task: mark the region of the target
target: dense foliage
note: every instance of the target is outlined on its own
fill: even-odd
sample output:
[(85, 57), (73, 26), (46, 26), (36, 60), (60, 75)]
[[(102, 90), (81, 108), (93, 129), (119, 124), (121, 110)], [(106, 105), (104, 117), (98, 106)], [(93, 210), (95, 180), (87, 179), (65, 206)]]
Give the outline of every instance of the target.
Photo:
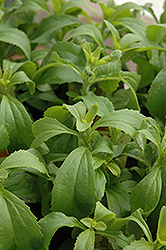
[[(166, 136), (166, 27), (166, 3), (164, 3), (164, 11), (158, 21), (150, 4), (141, 6), (131, 2), (116, 6), (113, 0), (95, 0), (91, 1), (77, 0), (64, 1), (60, 0), (20, 0), (10, 1), (0, 0), (0, 152), (5, 152), (10, 155), (0, 159), (0, 250), (26, 249), (30, 250), (51, 249), (50, 241), (54, 249), (65, 250), (121, 249), (128, 250), (149, 250), (166, 249)], [(100, 9), (102, 18), (99, 22), (92, 18), (95, 5)], [(148, 25), (141, 19), (145, 12), (150, 13), (153, 24)], [(32, 209), (37, 205), (38, 211)]]

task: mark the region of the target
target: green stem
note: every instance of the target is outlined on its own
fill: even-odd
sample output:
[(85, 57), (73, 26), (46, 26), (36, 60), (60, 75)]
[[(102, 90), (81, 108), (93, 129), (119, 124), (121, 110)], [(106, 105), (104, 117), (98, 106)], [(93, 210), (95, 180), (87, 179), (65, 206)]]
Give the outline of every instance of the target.
[(86, 75), (84, 78), (84, 81), (82, 87), (81, 94), (82, 96), (86, 96), (88, 93), (90, 85), (89, 82), (89, 76)]

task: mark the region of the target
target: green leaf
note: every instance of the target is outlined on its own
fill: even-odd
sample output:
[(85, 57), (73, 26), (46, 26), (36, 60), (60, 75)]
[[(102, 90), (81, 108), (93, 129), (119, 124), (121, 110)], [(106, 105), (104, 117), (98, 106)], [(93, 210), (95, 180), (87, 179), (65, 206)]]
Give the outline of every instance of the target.
[(79, 2), (76, 0), (70, 0), (70, 1), (65, 3), (62, 7), (62, 13), (65, 13), (69, 10), (76, 7), (77, 5), (77, 7), (80, 6), (78, 7), (84, 6), (90, 10), (95, 13), (92, 7), (84, 0), (80, 0)]
[(86, 114), (85, 117), (86, 122), (89, 123), (93, 122), (94, 119), (97, 113), (98, 109), (98, 103), (96, 103), (92, 105)]
[(143, 163), (148, 167), (151, 168), (154, 163), (157, 159), (158, 155), (158, 152), (156, 148), (152, 143), (146, 144), (146, 145), (143, 152), (142, 150), (138, 144), (134, 142), (132, 142), (128, 144), (125, 146), (124, 152), (123, 150), (122, 155), (128, 156), (133, 158)]
[[(110, 243), (111, 243), (112, 239), (113, 239), (114, 246), (117, 247), (114, 249), (119, 249), (119, 247), (123, 249), (130, 244), (133, 240), (133, 238), (136, 239), (132, 236), (127, 237), (122, 233), (124, 232), (118, 231), (120, 232), (116, 231), (112, 231), (106, 230), (103, 232), (104, 231), (99, 231), (97, 232), (98, 234), (108, 238)], [(116, 241), (116, 245), (115, 243)]]
[(106, 181), (107, 183), (106, 178), (104, 174), (100, 169), (96, 169), (95, 172), (95, 192), (96, 200), (99, 201), (101, 200), (104, 195), (105, 191)]
[(17, 46), (24, 52), (28, 59), (30, 59), (30, 50), (31, 50), (30, 46), (30, 42), (26, 34), (22, 31), (15, 28), (10, 28), (3, 30), (2, 28), (0, 31), (0, 41), (4, 41), (3, 42), (12, 44)]
[(0, 214), (1, 212), (0, 221), (0, 235), (1, 249), (21, 249), (38, 250), (42, 248), (42, 238), (43, 236), (34, 216), (31, 212), (28, 206), (26, 206), (24, 202), (8, 191), (0, 187)]
[(107, 222), (108, 222), (114, 219), (116, 215), (105, 207), (99, 202), (98, 203), (97, 201), (95, 210), (94, 215), (94, 220), (98, 221), (102, 221), (107, 224)]
[(104, 21), (105, 23), (111, 32), (113, 39), (114, 44), (113, 45), (113, 49), (115, 50), (116, 49), (120, 49), (120, 38), (118, 30), (109, 22), (105, 20)]
[(36, 173), (36, 171), (40, 173), (47, 174), (47, 171), (43, 163), (39, 161), (39, 159), (33, 154), (27, 151), (23, 150), (20, 150), (15, 152), (8, 157), (1, 163), (0, 168), (12, 170), (20, 169), (24, 169), (25, 170), (33, 173), (35, 171)]
[(107, 114), (102, 117), (96, 122), (92, 128), (92, 130), (94, 130), (100, 127), (108, 127), (117, 128), (123, 131), (133, 137), (136, 130), (139, 130), (144, 119), (144, 116), (137, 111), (135, 110), (131, 110), (123, 109), (125, 110), (112, 111), (111, 113)]
[(68, 118), (69, 120), (70, 114), (66, 109), (65, 109), (61, 106), (53, 106), (49, 108), (44, 112), (44, 115), (45, 117), (56, 118), (59, 122), (64, 123)]
[(132, 242), (130, 246), (127, 246), (123, 249), (126, 250), (137, 250), (135, 249), (140, 250), (146, 250), (144, 249), (149, 250), (153, 250), (154, 248), (154, 244), (152, 243), (150, 243), (144, 240), (139, 240), (141, 241), (136, 241)]
[(15, 11), (15, 15), (17, 13), (29, 11), (36, 11), (36, 12), (40, 10), (44, 11), (50, 15), (52, 14), (47, 5), (45, 0), (25, 0), (21, 6)]
[(80, 102), (77, 103), (73, 105), (68, 105), (64, 104), (64, 105), (69, 111), (76, 119), (76, 126), (78, 131), (82, 132), (84, 131), (92, 124), (93, 120), (91, 121), (87, 121), (86, 118), (88, 114), (88, 112), (86, 115), (86, 107), (84, 103), (80, 101)]
[(158, 203), (160, 198), (161, 190), (161, 169), (154, 165), (154, 166), (149, 174), (142, 179), (134, 188), (131, 193), (131, 207), (132, 211), (134, 211), (139, 208), (142, 208), (147, 216), (154, 210)]
[(125, 72), (123, 71), (121, 75), (122, 77), (122, 81), (124, 81), (129, 87), (131, 91), (131, 94), (130, 99), (127, 105), (128, 109), (129, 108), (135, 109), (140, 111), (140, 107), (138, 101), (136, 93), (136, 91), (138, 87), (140, 80), (141, 77), (136, 73), (130, 72)]
[(120, 18), (114, 21), (113, 24), (117, 25), (121, 25), (126, 27), (128, 29), (133, 33), (142, 39), (145, 39), (146, 31), (146, 29), (148, 25), (144, 22), (143, 21), (136, 18), (128, 17), (123, 17), (125, 18)]
[(107, 168), (109, 169), (114, 176), (119, 176), (121, 174), (121, 170), (118, 165), (112, 162), (108, 163), (106, 163)]
[(82, 36), (87, 36), (87, 35), (93, 38), (100, 47), (104, 49), (104, 54), (106, 54), (105, 49), (105, 47), (102, 36), (100, 31), (95, 25), (91, 24), (85, 24), (83, 25), (82, 25), (78, 27), (73, 31), (70, 34), (66, 39), (68, 40), (72, 38), (72, 37), (76, 37), (81, 35)]
[(31, 61), (19, 62), (20, 63), (7, 60), (3, 60), (3, 70), (10, 69), (11, 69), (13, 74), (17, 71), (22, 71), (31, 79), (34, 74), (36, 71), (36, 64)]
[(160, 213), (158, 224), (157, 234), (157, 238), (158, 242), (162, 245), (165, 245), (166, 247), (166, 207), (164, 206), (163, 206)]
[(80, 21), (75, 17), (67, 15), (60, 15), (56, 14), (44, 19), (41, 21), (35, 34), (35, 36), (32, 41), (33, 43), (37, 43), (41, 44), (45, 43), (50, 42), (63, 27), (68, 26), (77, 25), (81, 24), (81, 21)]
[(32, 122), (32, 121), (28, 113), (24, 107), (18, 100), (11, 96), (9, 96), (3, 95), (2, 100), (0, 106), (0, 121), (3, 126), (7, 129), (10, 139), (9, 151), (13, 151), (21, 148), (25, 149), (29, 147), (34, 137), (31, 130)]
[(54, 118), (45, 117), (35, 122), (32, 127), (32, 130), (36, 138), (33, 141), (31, 145), (31, 147), (33, 147), (35, 148), (39, 146), (44, 142), (53, 137), (60, 134), (67, 134), (76, 135), (77, 137), (77, 132), (73, 130), (70, 129), (58, 121), (58, 120)]
[(152, 235), (148, 226), (145, 220), (143, 219), (142, 214), (142, 209), (137, 209), (137, 210), (128, 217), (127, 217), (128, 219), (133, 221), (137, 223), (140, 227), (144, 233), (150, 243), (152, 243), (153, 242)]
[(3, 184), (4, 188), (16, 195), (17, 197), (21, 199), (27, 203), (36, 203), (41, 201), (41, 195), (39, 192), (38, 185), (38, 181), (35, 175), (33, 175), (24, 171), (20, 168), (19, 171), (15, 171), (9, 174), (7, 179), (5, 178), (4, 177), (5, 181)]
[(166, 24), (157, 24), (153, 25), (149, 25), (146, 30), (146, 37), (151, 41), (156, 42), (154, 43), (159, 43), (163, 40), (165, 39), (166, 33)]
[(20, 72), (16, 72), (11, 78), (10, 82), (10, 86), (17, 84), (26, 83), (29, 88), (30, 92), (30, 94), (34, 94), (35, 90), (35, 83), (30, 79), (29, 78), (23, 71), (18, 71)]
[(58, 212), (52, 212), (47, 215), (39, 221), (39, 224), (41, 228), (42, 232), (44, 236), (43, 240), (43, 244), (44, 250), (48, 250), (51, 239), (58, 229), (62, 227), (73, 227), (78, 223), (79, 223), (76, 218), (72, 217), (69, 217), (62, 213)]
[(77, 217), (77, 218), (81, 218), (85, 217), (91, 213), (95, 205), (95, 201), (94, 178), (94, 172), (92, 164), (92, 158), (91, 154), (87, 148), (83, 147), (79, 147), (70, 153), (58, 171), (56, 177), (54, 181), (54, 185), (52, 193), (52, 211), (58, 211), (63, 212), (68, 215), (73, 215)]
[(133, 2), (127, 2), (118, 6), (116, 6), (114, 13), (112, 15), (111, 20), (116, 20), (117, 18), (118, 17), (122, 15), (123, 15), (123, 13), (127, 10), (132, 9), (142, 11), (144, 14), (144, 8), (141, 6)]
[(88, 109), (90, 109), (91, 106), (97, 102), (99, 107), (98, 110), (97, 114), (98, 116), (102, 116), (113, 111), (114, 109), (113, 105), (109, 99), (105, 97), (101, 96), (97, 96), (92, 92), (88, 92), (88, 95), (86, 96), (82, 96), (82, 98), (84, 101)]
[(110, 210), (115, 213), (117, 217), (124, 217), (129, 214), (130, 210), (129, 195), (120, 185), (116, 185), (116, 186), (111, 185), (106, 188), (106, 194), (108, 206), (109, 210)]
[(62, 58), (66, 59), (70, 61), (74, 64), (81, 68), (85, 69), (84, 68), (86, 61), (85, 56), (81, 47), (81, 46), (78, 45), (70, 42), (63, 41), (59, 41), (53, 45), (50, 50), (50, 51), (44, 60), (42, 64), (43, 65), (45, 65), (51, 56), (51, 54), (56, 51), (60, 58)]
[(151, 115), (158, 118), (164, 122), (166, 121), (166, 102), (165, 98), (166, 92), (166, 83), (165, 85), (166, 79), (165, 81), (166, 66), (165, 68), (161, 70), (152, 83), (148, 94), (148, 100), (147, 98), (148, 104), (148, 108), (149, 110)]
[(74, 250), (92, 250), (94, 249), (95, 237), (95, 233), (93, 229), (88, 229), (84, 231), (80, 234), (79, 235), (77, 238), (75, 245)]
[(1, 123), (0, 126), (0, 141), (1, 139), (0, 148), (0, 152), (1, 152), (7, 148), (10, 142), (9, 141), (9, 135), (7, 131), (3, 125)]
[(114, 156), (112, 149), (113, 151), (113, 146), (111, 140), (106, 136), (102, 136), (104, 137), (100, 137), (97, 141), (94, 147), (94, 149), (92, 153), (94, 154), (92, 155), (97, 154), (102, 152), (103, 153), (107, 153), (112, 155), (113, 158), (113, 154)]

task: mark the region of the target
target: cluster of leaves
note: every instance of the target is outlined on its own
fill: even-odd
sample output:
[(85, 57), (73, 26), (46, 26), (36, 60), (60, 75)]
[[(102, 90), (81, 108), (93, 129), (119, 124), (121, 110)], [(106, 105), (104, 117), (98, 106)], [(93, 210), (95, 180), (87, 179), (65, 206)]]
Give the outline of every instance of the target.
[[(73, 228), (70, 237), (60, 246), (58, 250), (69, 249), (84, 250), (103, 249), (147, 250), (166, 249), (166, 200), (165, 196), (166, 138), (166, 130), (165, 126), (166, 110), (165, 94), (166, 50), (166, 20), (165, 9), (158, 22), (150, 5), (140, 6), (131, 2), (116, 6), (113, 0), (109, 0), (106, 5), (102, 0), (91, 1), (91, 6), (84, 0), (75, 1), (53, 0), (49, 2), (45, 0), (16, 0), (11, 4), (6, 1), (0, 1), (0, 63), (1, 67), (0, 76), (0, 153), (7, 148), (10, 155), (1, 161), (0, 170), (0, 250), (9, 249), (48, 249), (51, 239), (58, 229), (65, 227)], [(91, 13), (95, 4), (101, 7), (103, 20), (96, 24), (82, 7), (88, 8)], [(28, 207), (30, 203), (40, 203), (42, 215), (36, 219)], [(148, 25), (138, 18), (147, 11), (151, 14), (155, 24)], [(128, 65), (131, 60), (137, 65), (137, 72), (130, 71)], [(40, 21), (40, 11), (45, 12), (46, 17)], [(103, 239), (107, 239), (104, 246)]]

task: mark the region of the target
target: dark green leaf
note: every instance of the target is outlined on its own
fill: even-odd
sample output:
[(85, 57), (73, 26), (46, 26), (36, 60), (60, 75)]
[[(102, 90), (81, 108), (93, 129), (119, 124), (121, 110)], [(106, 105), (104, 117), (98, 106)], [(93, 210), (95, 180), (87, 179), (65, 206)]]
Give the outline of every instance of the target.
[(129, 194), (119, 185), (113, 186), (111, 186), (111, 185), (107, 187), (106, 190), (107, 201), (109, 210), (110, 210), (115, 213), (117, 217), (124, 217), (129, 214), (130, 210)]
[(134, 188), (131, 193), (131, 207), (132, 211), (134, 211), (139, 208), (142, 208), (147, 216), (154, 210), (158, 203), (160, 198), (161, 190), (161, 169), (156, 166), (154, 166), (149, 174), (142, 179)]
[(99, 201), (101, 200), (104, 195), (105, 191), (106, 181), (107, 183), (106, 178), (104, 174), (100, 169), (96, 169), (95, 172), (95, 192), (96, 200)]
[(49, 248), (48, 249), (51, 239), (55, 233), (58, 229), (65, 226), (70, 227), (74, 227), (77, 222), (77, 219), (73, 217), (68, 217), (64, 214), (59, 212), (53, 212), (47, 215), (39, 221), (39, 225), (41, 226), (42, 232), (44, 234), (43, 243), (44, 250), (48, 250)]
[(57, 135), (66, 133), (69, 134), (76, 135), (77, 137), (77, 132), (73, 130), (70, 129), (58, 121), (57, 119), (53, 118), (46, 117), (39, 120), (33, 124), (32, 129), (35, 136), (36, 137), (32, 143), (31, 147), (37, 147), (41, 145), (44, 141), (46, 141), (52, 137), (56, 136)]
[(8, 191), (0, 187), (0, 210), (1, 214), (0, 219), (0, 235), (1, 249), (19, 249), (38, 250), (42, 248), (42, 238), (43, 236), (40, 229), (39, 225), (37, 224), (36, 219), (24, 202), (19, 199), (14, 195)]
[(165, 119), (166, 113), (166, 98), (165, 100), (166, 92), (166, 78), (165, 80), (166, 66), (165, 68), (161, 70), (152, 83), (148, 94), (148, 108), (152, 116), (156, 117), (160, 119), (165, 122), (166, 118)]
[(9, 141), (9, 136), (7, 131), (4, 126), (0, 124), (0, 142), (1, 140), (0, 147), (0, 152), (1, 152), (7, 148), (10, 142)]
[(105, 52), (105, 47), (102, 36), (100, 31), (95, 25), (91, 24), (86, 24), (82, 25), (78, 27), (73, 31), (70, 34), (67, 38), (68, 41), (70, 38), (82, 35), (83, 36), (87, 36), (87, 35), (93, 38), (100, 47), (104, 49), (104, 54)]
[(146, 30), (146, 36), (149, 40), (154, 42), (159, 43), (165, 38), (166, 34), (166, 24), (157, 24), (153, 25), (149, 25)]
[(32, 121), (28, 113), (24, 107), (18, 100), (11, 96), (9, 96), (3, 95), (0, 107), (0, 121), (8, 131), (10, 137), (10, 141), (9, 150), (12, 151), (22, 148), (26, 148), (25, 149), (29, 147), (34, 137), (31, 130), (32, 122)]
[(81, 22), (75, 17), (67, 15), (53, 15), (49, 17), (42, 20), (35, 34), (35, 38), (31, 41), (34, 43), (38, 43), (41, 44), (45, 43), (50, 42), (61, 29), (66, 26), (69, 26), (81, 24)]
[[(79, 218), (85, 217), (91, 213), (95, 205), (95, 197), (94, 172), (92, 164), (92, 157), (88, 149), (84, 147), (79, 147), (70, 153), (58, 171), (56, 177), (54, 181), (54, 185), (52, 193), (52, 207), (53, 211), (59, 211), (63, 212), (68, 215), (73, 215)], [(80, 198), (81, 195), (81, 200)]]

